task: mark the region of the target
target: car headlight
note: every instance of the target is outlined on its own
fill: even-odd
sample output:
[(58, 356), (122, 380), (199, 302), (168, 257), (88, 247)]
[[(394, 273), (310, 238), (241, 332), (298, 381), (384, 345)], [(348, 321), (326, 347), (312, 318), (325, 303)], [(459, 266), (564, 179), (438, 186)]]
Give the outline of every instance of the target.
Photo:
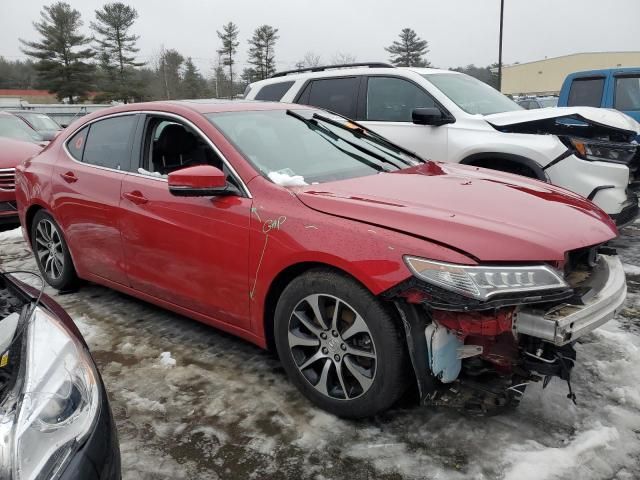
[(569, 140), (578, 157), (586, 160), (601, 161), (605, 161), (617, 163), (627, 164), (632, 160), (636, 153), (636, 145), (632, 144), (615, 143), (575, 138), (571, 137)]
[(66, 462), (92, 430), (99, 408), (99, 387), (97, 374), (92, 360), (79, 340), (58, 320), (43, 309), (36, 308), (28, 325), (26, 353), (26, 370), (22, 392), (22, 396), (14, 432), (13, 453), (14, 478), (18, 480), (36, 480), (52, 478), (65, 466)]
[(405, 262), (414, 275), (420, 279), (431, 284), (459, 294), (468, 297), (484, 301), (497, 294), (559, 289), (569, 287), (560, 273), (551, 267), (543, 265), (523, 266), (514, 267), (508, 266), (470, 266), (433, 261), (415, 257), (405, 256)]

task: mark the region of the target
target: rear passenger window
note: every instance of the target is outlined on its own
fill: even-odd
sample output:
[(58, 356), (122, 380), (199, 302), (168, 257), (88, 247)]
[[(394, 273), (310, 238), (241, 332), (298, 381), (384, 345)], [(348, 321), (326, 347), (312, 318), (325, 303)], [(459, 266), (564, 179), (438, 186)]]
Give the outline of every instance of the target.
[(82, 161), (82, 157), (85, 146), (87, 133), (88, 133), (89, 127), (84, 127), (72, 137), (67, 142), (67, 148), (72, 157), (79, 161)]
[(310, 83), (301, 95), (299, 102), (326, 109), (351, 118), (356, 117), (356, 110), (359, 81), (360, 79), (356, 77), (342, 78), (315, 80)]
[(82, 161), (89, 164), (117, 170), (128, 170), (130, 162), (130, 139), (134, 129), (136, 117), (133, 115), (127, 115), (102, 120), (91, 124), (84, 151)]
[(435, 101), (422, 89), (416, 85), (404, 79), (389, 77), (369, 77), (367, 93), (367, 120), (374, 121), (401, 122), (412, 122), (412, 113), (415, 108), (426, 107), (436, 107)]
[(570, 88), (567, 106), (583, 106), (600, 107), (602, 98), (605, 79), (603, 78), (586, 78), (582, 79), (574, 79)]
[(255, 99), (263, 101), (280, 101), (286, 93), (291, 87), (294, 83), (294, 81), (288, 81), (264, 86), (256, 95)]

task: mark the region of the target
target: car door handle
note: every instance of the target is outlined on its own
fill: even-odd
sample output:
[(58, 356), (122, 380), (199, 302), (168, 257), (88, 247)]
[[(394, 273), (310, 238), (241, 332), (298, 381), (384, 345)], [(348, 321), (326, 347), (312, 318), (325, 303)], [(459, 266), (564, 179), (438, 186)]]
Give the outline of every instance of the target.
[(149, 201), (148, 200), (140, 191), (134, 191), (132, 192), (128, 192), (123, 194), (123, 198), (127, 199), (133, 203), (138, 205), (145, 204)]
[(66, 183), (73, 183), (77, 181), (78, 181), (78, 177), (71, 171), (66, 172), (60, 175)]

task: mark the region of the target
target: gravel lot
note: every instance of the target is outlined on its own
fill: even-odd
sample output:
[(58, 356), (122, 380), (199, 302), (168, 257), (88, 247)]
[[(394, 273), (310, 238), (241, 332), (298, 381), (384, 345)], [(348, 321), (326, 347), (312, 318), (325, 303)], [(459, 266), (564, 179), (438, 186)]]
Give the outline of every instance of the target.
[[(540, 385), (530, 387), (518, 411), (493, 418), (467, 418), (447, 410), (422, 409), (409, 404), (378, 418), (358, 422), (340, 420), (311, 406), (289, 383), (276, 358), (247, 343), (206, 326), (101, 287), (89, 284), (74, 294), (60, 295), (49, 288), (45, 291), (67, 309), (85, 335), (103, 375), (119, 428), (124, 479), (374, 479), (546, 479), (563, 478), (632, 480), (640, 477), (640, 269), (640, 226), (628, 228), (617, 243), (626, 266), (630, 293), (623, 315), (585, 338), (577, 346), (579, 364), (574, 371), (573, 385), (579, 403), (575, 407), (566, 397), (566, 383), (554, 380), (543, 393)], [(37, 269), (18, 229), (0, 233), (0, 269)]]

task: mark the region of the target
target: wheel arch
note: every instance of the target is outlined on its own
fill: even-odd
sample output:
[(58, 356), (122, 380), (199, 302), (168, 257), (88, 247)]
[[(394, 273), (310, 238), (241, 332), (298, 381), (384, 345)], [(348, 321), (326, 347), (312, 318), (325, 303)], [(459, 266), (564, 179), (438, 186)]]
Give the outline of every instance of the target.
[(30, 245), (31, 244), (32, 224), (34, 218), (38, 211), (44, 210), (50, 214), (52, 213), (44, 207), (44, 206), (40, 204), (34, 203), (28, 207), (25, 213), (25, 223), (24, 227), (27, 233), (27, 237)]
[(543, 168), (538, 163), (531, 159), (520, 155), (501, 152), (483, 152), (470, 155), (458, 162), (465, 165), (470, 165), (480, 167), (487, 167), (488, 163), (492, 161), (502, 162), (508, 165), (509, 163), (523, 167), (529, 170), (534, 178), (547, 182), (548, 178)]

